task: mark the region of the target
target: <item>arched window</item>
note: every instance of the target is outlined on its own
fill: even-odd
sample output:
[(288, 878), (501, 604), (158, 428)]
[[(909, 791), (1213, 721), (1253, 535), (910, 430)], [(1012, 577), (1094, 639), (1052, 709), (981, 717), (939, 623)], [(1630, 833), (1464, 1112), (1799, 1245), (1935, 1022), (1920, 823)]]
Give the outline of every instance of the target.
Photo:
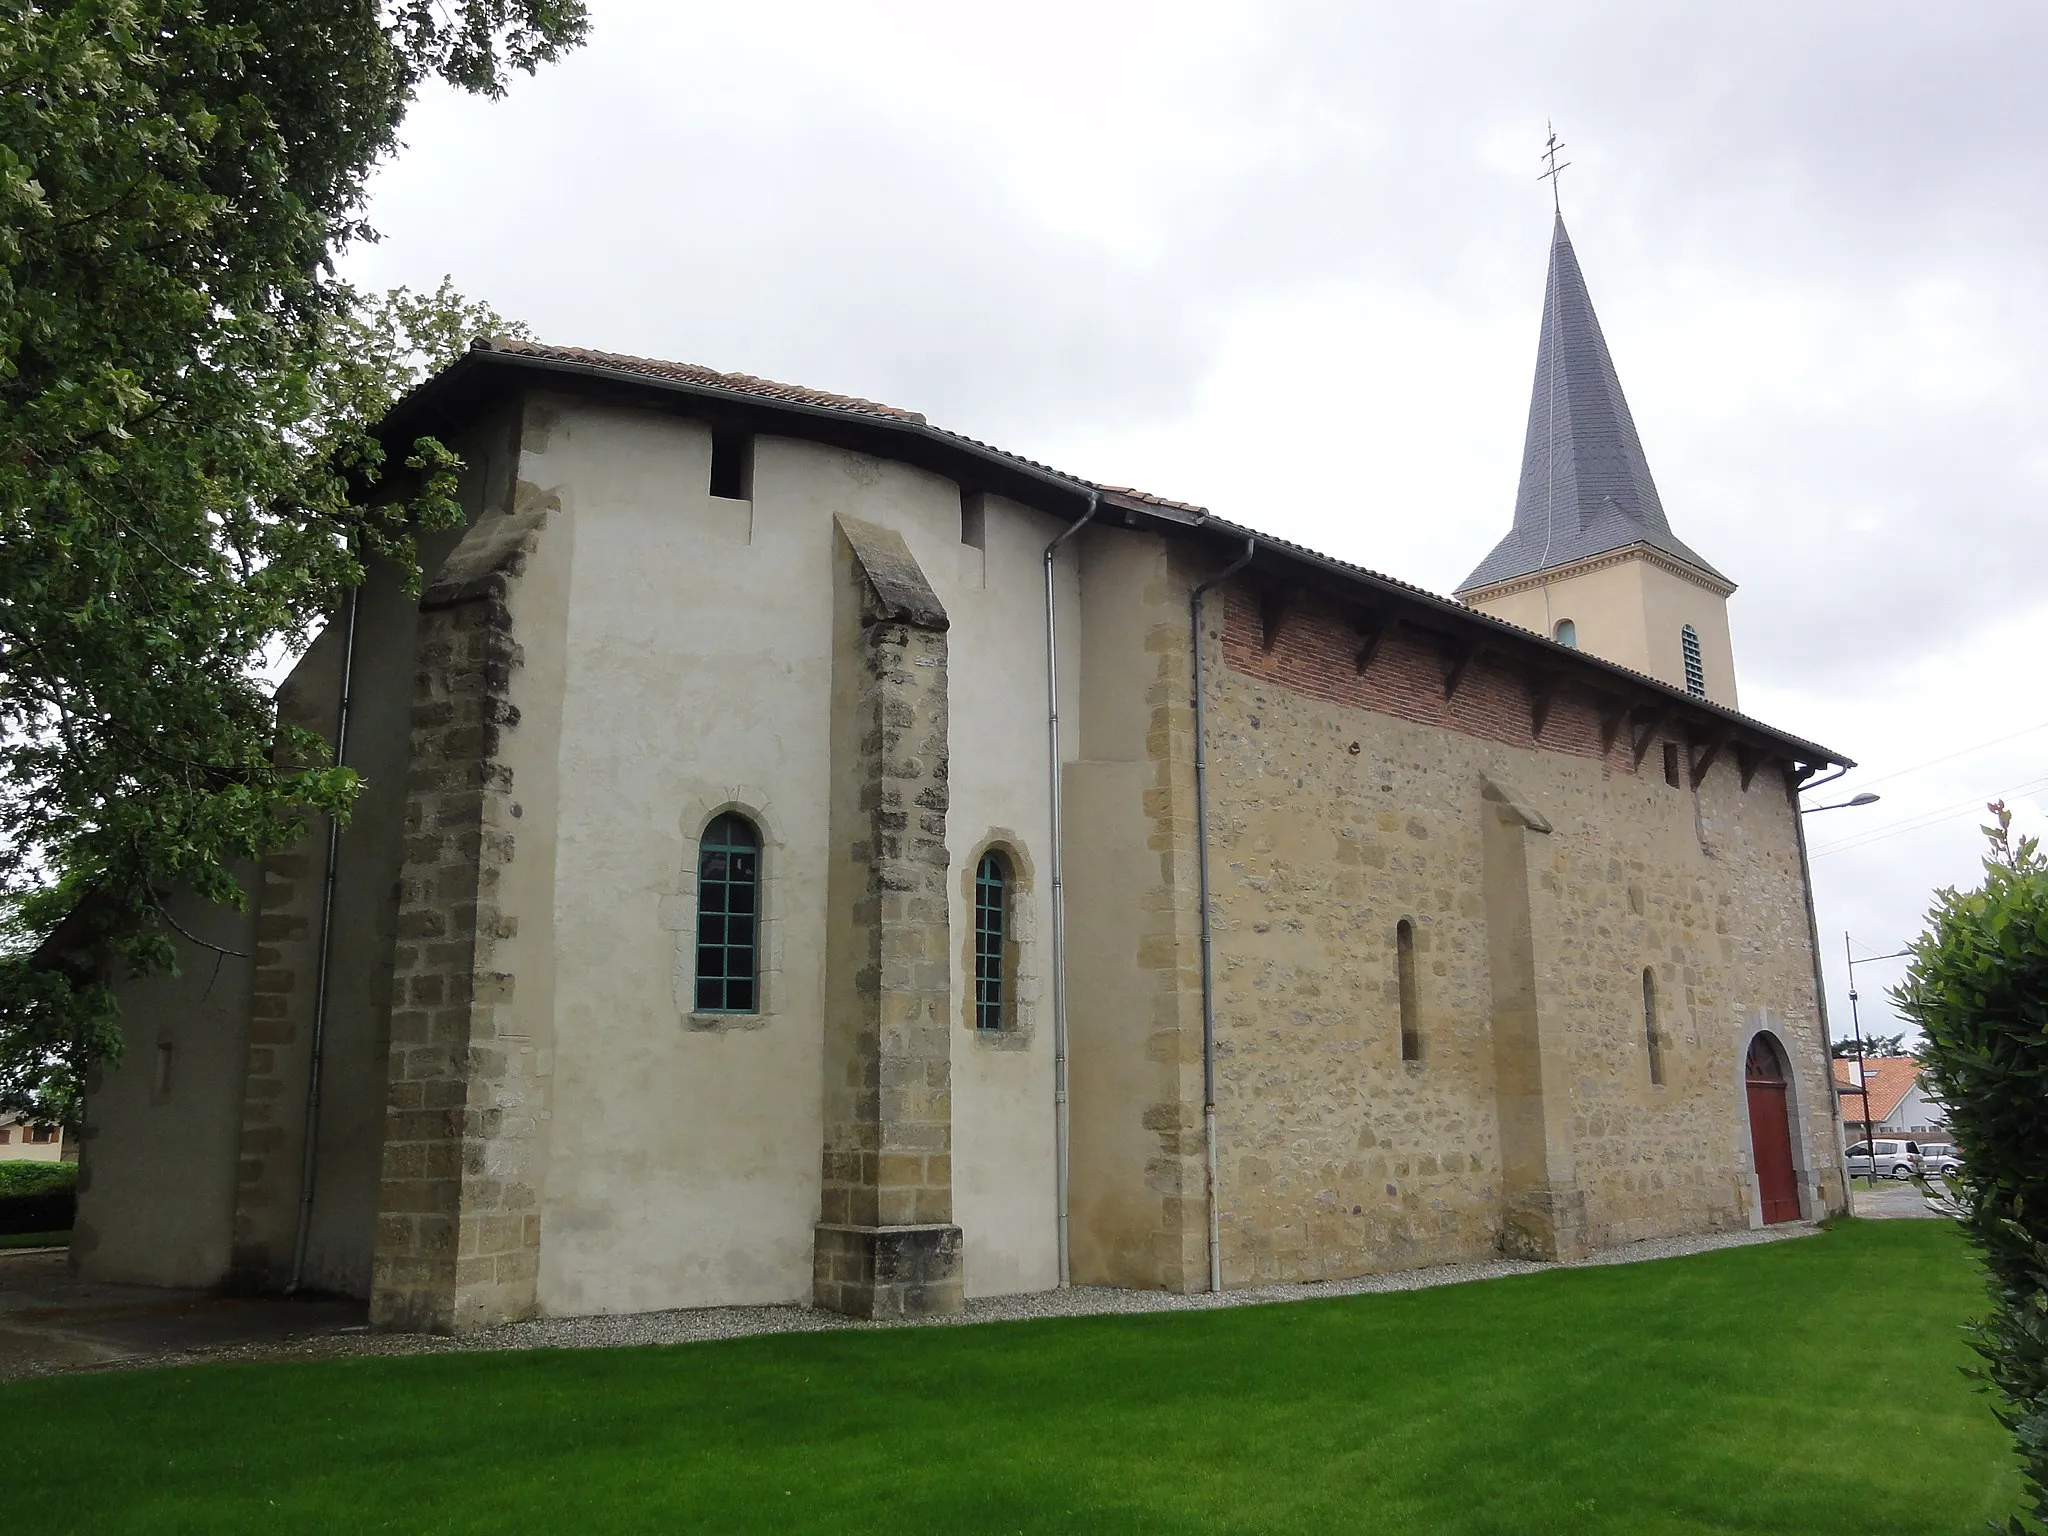
[(1554, 630), (1554, 638), (1558, 644), (1571, 648), (1577, 648), (1576, 626), (1572, 619), (1567, 618), (1557, 621)]
[(1653, 969), (1645, 968), (1642, 975), (1643, 1011), (1650, 1080), (1653, 1085), (1661, 1085), (1665, 1082), (1661, 1038), (1658, 1025), (1656, 983)]
[(993, 849), (982, 855), (976, 869), (974, 915), (974, 1025), (977, 1030), (997, 1031), (1005, 1028), (1004, 955), (1009, 933), (1011, 875), (1005, 855)]
[(1397, 926), (1397, 967), (1399, 998), (1401, 1059), (1405, 1062), (1420, 1062), (1422, 1058), (1422, 1038), (1419, 1023), (1419, 1006), (1414, 947), (1414, 929), (1411, 920), (1402, 919)]
[(758, 1009), (760, 834), (743, 816), (728, 812), (715, 817), (706, 827), (700, 842), (697, 885), (698, 909), (695, 1007), (698, 1012), (752, 1013)]
[(1701, 698), (1706, 698), (1702, 652), (1698, 635), (1693, 626), (1686, 624), (1681, 629), (1681, 640), (1686, 688), (1689, 694)]

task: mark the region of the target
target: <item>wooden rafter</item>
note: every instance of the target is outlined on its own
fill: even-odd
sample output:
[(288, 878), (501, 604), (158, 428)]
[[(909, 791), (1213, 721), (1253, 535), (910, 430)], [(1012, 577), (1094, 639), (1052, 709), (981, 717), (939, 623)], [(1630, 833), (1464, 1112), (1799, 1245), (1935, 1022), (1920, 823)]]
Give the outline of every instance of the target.
[(1730, 741), (1726, 732), (1717, 732), (1701, 743), (1696, 743), (1690, 767), (1691, 785), (1695, 788), (1700, 787), (1713, 764)]
[(1766, 759), (1767, 755), (1762, 749), (1736, 742), (1733, 748), (1742, 790), (1747, 792), (1758, 769)]
[(1652, 706), (1646, 717), (1646, 723), (1632, 744), (1633, 765), (1639, 769), (1650, 747), (1672, 714), (1672, 707), (1667, 705)]
[(1611, 752), (1631, 711), (1627, 703), (1604, 696), (1599, 704), (1600, 722), (1600, 738), (1603, 756)]
[(1400, 616), (1391, 610), (1359, 608), (1353, 611), (1351, 621), (1354, 632), (1360, 636), (1362, 642), (1355, 659), (1357, 673), (1362, 676), (1369, 670), (1387, 640), (1391, 638), (1400, 625)]
[(1561, 683), (1559, 673), (1545, 671), (1532, 674), (1529, 679), (1531, 727), (1532, 739), (1540, 742), (1544, 727)]
[(1453, 698), (1473, 662), (1483, 654), (1486, 648), (1484, 642), (1473, 640), (1451, 642), (1444, 682), (1444, 696), (1447, 702)]
[(1261, 650), (1270, 653), (1274, 648), (1287, 612), (1292, 603), (1294, 593), (1277, 585), (1265, 585), (1258, 590)]

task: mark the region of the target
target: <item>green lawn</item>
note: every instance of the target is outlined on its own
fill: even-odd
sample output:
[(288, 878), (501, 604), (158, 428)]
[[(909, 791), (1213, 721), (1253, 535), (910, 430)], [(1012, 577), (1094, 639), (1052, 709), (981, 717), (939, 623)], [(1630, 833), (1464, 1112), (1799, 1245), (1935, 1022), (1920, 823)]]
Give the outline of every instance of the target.
[(57, 1246), (67, 1246), (71, 1235), (68, 1231), (10, 1234), (0, 1234), (0, 1250)]
[(1428, 1291), (1222, 1311), (913, 1331), (810, 1334), (652, 1350), (456, 1355), (67, 1376), (12, 1386), (1, 1472), (12, 1522), (41, 1532), (750, 1532), (1628, 1532), (1971, 1533), (2020, 1500), (2008, 1439), (1958, 1368), (1969, 1359), (1957, 1326), (1983, 1305), (1973, 1257), (1946, 1223), (1850, 1221), (1819, 1237), (1652, 1264), (1561, 1272)]

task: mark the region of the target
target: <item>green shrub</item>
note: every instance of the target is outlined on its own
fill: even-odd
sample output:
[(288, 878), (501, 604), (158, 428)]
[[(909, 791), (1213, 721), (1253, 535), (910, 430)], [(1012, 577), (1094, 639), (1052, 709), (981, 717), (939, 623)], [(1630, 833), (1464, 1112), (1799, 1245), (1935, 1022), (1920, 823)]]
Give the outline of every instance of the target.
[(34, 1195), (76, 1189), (78, 1164), (53, 1161), (0, 1161), (0, 1197)]
[[(2034, 1517), (2048, 1524), (2048, 867), (2034, 838), (2011, 843), (2009, 811), (1998, 802), (1983, 886), (1970, 892), (1942, 891), (1930, 913), (1928, 931), (1912, 946), (1913, 964), (1893, 999), (1927, 1037), (1922, 1060), (1965, 1158), (1960, 1179), (1962, 1222), (1984, 1254), (1993, 1304), (1991, 1315), (1973, 1329), (1973, 1344), (1987, 1365), (1977, 1373), (2004, 1399), (1997, 1416), (2014, 1434), (2023, 1460)], [(2007, 1529), (2026, 1530), (2016, 1516)]]

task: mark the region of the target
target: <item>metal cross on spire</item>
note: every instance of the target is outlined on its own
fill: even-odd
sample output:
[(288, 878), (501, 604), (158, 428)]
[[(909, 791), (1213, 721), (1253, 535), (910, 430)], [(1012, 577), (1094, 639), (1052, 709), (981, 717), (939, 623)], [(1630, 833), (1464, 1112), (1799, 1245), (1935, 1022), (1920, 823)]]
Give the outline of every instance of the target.
[(1546, 160), (1548, 168), (1537, 179), (1551, 181), (1553, 194), (1554, 209), (1561, 217), (1561, 204), (1558, 194), (1558, 175), (1564, 169), (1569, 168), (1570, 162), (1559, 164), (1557, 160), (1558, 152), (1566, 147), (1555, 132), (1553, 124), (1547, 122), (1548, 139), (1546, 149), (1540, 158)]

